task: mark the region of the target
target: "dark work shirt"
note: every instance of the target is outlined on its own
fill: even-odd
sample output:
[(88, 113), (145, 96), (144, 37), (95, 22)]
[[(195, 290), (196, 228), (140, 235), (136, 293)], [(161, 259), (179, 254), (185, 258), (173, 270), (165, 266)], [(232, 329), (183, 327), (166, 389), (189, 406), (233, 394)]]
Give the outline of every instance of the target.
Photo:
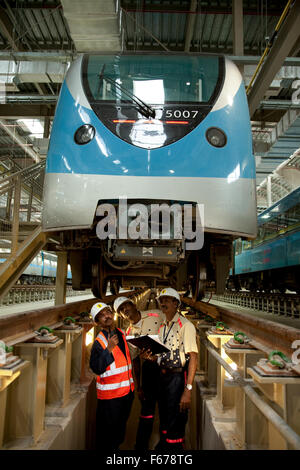
[[(110, 364), (114, 362), (114, 358), (112, 353), (110, 353), (107, 349), (103, 349), (98, 340), (96, 340), (92, 347), (90, 359), (90, 368), (96, 375), (100, 375), (105, 372), (105, 371)], [(115, 330), (118, 337), (119, 341), (118, 345), (125, 357), (126, 357), (125, 346), (122, 334), (119, 330)], [(102, 332), (108, 341), (108, 332), (102, 329)]]

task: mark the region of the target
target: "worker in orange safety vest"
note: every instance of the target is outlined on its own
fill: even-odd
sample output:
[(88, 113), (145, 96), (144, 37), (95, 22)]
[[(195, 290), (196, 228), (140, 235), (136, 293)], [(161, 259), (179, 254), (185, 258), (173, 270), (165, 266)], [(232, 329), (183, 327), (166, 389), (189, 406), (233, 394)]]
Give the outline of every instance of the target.
[(132, 365), (128, 346), (124, 334), (120, 329), (115, 327), (113, 313), (111, 307), (100, 301), (93, 305), (91, 312), (92, 317), (95, 323), (101, 328), (97, 337), (92, 347), (90, 359), (90, 367), (97, 376), (96, 385), (98, 402), (97, 406), (96, 425), (96, 436), (97, 450), (101, 449), (106, 453), (117, 450), (124, 439), (126, 429), (126, 425), (130, 412), (134, 395), (134, 383), (132, 375)]

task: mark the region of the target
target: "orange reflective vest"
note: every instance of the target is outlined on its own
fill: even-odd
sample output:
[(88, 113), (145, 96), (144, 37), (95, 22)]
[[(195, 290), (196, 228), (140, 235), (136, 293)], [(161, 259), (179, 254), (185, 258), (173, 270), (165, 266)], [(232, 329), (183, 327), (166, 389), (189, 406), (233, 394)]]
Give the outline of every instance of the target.
[[(122, 331), (118, 329), (121, 333), (125, 344), (126, 358), (118, 345), (114, 347), (112, 354), (114, 358), (114, 362), (107, 367), (105, 372), (98, 376), (96, 384), (97, 392), (97, 399), (113, 399), (127, 395), (129, 392), (134, 390), (134, 383), (132, 375), (132, 365), (128, 346), (124, 335)], [(108, 344), (107, 340), (103, 332), (100, 332), (96, 339), (99, 342), (103, 349), (106, 349)]]

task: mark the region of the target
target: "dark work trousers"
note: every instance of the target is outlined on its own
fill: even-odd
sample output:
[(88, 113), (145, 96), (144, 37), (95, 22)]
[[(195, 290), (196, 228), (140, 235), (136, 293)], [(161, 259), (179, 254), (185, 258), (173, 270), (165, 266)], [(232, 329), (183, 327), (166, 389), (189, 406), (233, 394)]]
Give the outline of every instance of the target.
[(158, 399), (159, 366), (155, 363), (145, 360), (142, 366), (142, 387), (144, 395), (144, 398), (141, 402), (141, 407), (140, 418), (137, 432), (135, 450), (148, 450), (150, 437), (151, 437), (154, 419), (156, 403)]
[(167, 372), (164, 374), (160, 372), (159, 389), (159, 398), (158, 402), (159, 406), (160, 424), (160, 432), (161, 438), (156, 450), (164, 450), (170, 453), (183, 450), (184, 446), (185, 428), (188, 416), (188, 410), (180, 411), (179, 405), (181, 397), (184, 391), (185, 383), (185, 376), (184, 372), (177, 372), (175, 373)]
[(113, 451), (116, 451), (124, 440), (126, 428), (126, 424), (129, 416), (134, 396), (134, 392), (132, 392), (122, 397), (113, 399), (105, 400), (98, 399), (96, 419), (96, 450), (100, 450), (107, 454)]

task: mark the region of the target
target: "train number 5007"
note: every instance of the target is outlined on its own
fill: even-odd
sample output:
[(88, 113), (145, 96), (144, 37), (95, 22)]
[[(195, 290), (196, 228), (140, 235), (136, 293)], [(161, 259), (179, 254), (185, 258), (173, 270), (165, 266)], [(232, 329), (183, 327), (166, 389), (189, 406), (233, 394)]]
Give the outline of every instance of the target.
[(191, 117), (194, 118), (196, 117), (199, 111), (193, 110), (192, 111), (186, 110), (166, 110), (166, 118), (182, 118), (182, 117), (187, 119)]

